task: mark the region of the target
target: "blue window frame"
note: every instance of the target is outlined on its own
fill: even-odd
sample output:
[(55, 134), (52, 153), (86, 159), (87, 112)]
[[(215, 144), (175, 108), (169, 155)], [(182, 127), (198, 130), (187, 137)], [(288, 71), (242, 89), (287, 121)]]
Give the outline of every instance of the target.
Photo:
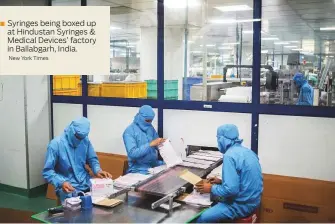
[[(241, 113), (248, 113), (252, 114), (251, 138), (251, 147), (254, 152), (258, 153), (258, 123), (260, 114), (299, 116), (322, 117), (328, 117), (335, 118), (335, 107), (302, 107), (282, 105), (274, 105), (260, 104), (260, 75), (261, 53), (261, 21), (256, 21), (253, 25), (253, 66), (252, 71), (253, 75), (252, 84), (252, 104), (236, 103), (212, 102), (165, 100), (164, 100), (164, 0), (157, 0), (157, 19), (158, 23), (157, 42), (157, 83), (158, 95), (157, 100), (141, 99), (88, 97), (87, 75), (82, 75), (82, 96), (57, 96), (53, 95), (53, 79), (51, 75), (50, 82), (51, 110), (52, 122), (53, 120), (53, 103), (83, 104), (83, 116), (87, 117), (87, 105), (101, 105), (112, 106), (139, 107), (145, 104), (148, 104), (158, 109), (158, 134), (163, 137), (163, 109), (169, 109), (191, 110), (200, 111), (232, 112)], [(254, 5), (253, 18), (256, 19), (262, 18), (262, 0), (254, 0)], [(87, 6), (87, 0), (81, 0), (81, 6)], [(53, 122), (52, 124), (52, 137), (53, 135)], [(48, 1), (50, 7), (52, 1)], [(211, 105), (211, 107), (205, 106), (206, 105)]]

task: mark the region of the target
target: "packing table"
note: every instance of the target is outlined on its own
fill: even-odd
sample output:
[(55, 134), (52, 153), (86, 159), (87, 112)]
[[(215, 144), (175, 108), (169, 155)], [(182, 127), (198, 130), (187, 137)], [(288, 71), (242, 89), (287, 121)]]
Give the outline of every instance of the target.
[[(115, 197), (124, 201), (123, 203), (112, 208), (99, 207), (95, 206), (90, 210), (82, 210), (73, 212), (67, 211), (61, 214), (50, 216), (47, 210), (32, 216), (33, 219), (46, 223), (160, 223), (164, 222), (169, 223), (186, 223), (195, 219), (204, 208), (189, 205), (178, 201), (182, 205), (171, 210), (172, 200), (193, 187), (193, 186), (177, 176), (182, 170), (187, 169), (199, 176), (204, 177), (208, 174), (215, 168), (222, 164), (222, 158), (206, 169), (186, 167), (180, 165), (172, 167), (153, 176), (135, 186), (132, 187), (132, 191), (118, 195), (116, 193)], [(159, 207), (163, 203), (168, 203), (170, 206), (169, 210)]]

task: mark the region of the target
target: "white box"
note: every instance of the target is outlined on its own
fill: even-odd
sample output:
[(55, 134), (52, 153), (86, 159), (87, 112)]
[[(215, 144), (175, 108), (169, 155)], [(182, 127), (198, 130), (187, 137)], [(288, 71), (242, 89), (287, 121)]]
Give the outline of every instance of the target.
[(113, 181), (112, 179), (92, 179), (90, 180), (92, 185), (91, 188), (92, 197), (108, 196), (112, 194), (114, 192)]

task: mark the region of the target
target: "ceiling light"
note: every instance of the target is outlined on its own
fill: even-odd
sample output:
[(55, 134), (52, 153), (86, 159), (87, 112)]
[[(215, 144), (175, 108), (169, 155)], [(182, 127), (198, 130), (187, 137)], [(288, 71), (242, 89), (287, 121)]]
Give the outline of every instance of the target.
[(288, 42), (276, 42), (273, 44), (278, 45), (288, 45), (290, 43)]
[(213, 44), (207, 44), (206, 47), (215, 47), (215, 45)]
[(262, 50), (261, 53), (266, 54), (268, 53), (268, 50)]
[(284, 48), (297, 48), (299, 46), (284, 46)]
[(331, 31), (335, 30), (335, 27), (323, 27), (319, 29), (322, 31)]
[[(249, 30), (247, 31), (243, 31), (244, 34), (252, 34), (253, 32), (253, 30)], [(266, 32), (262, 31), (260, 32), (263, 34)]]
[(195, 0), (165, 0), (164, 2), (164, 6), (168, 8), (174, 9), (178, 9), (189, 8), (196, 7), (201, 5), (199, 1)]
[(197, 54), (202, 53), (202, 51), (191, 51), (191, 53)]
[(129, 45), (129, 46), (126, 47), (128, 48), (135, 48), (135, 46), (133, 46)]
[(247, 19), (243, 20), (227, 19), (219, 19), (215, 20), (211, 20), (210, 23), (217, 24), (232, 24), (239, 23), (254, 22), (261, 21), (261, 19)]
[(300, 41), (289, 41), (287, 42), (294, 43), (300, 43)]
[(304, 49), (300, 49), (296, 48), (297, 49), (290, 49), (293, 51), (302, 51)]
[(227, 12), (240, 11), (248, 11), (253, 9), (247, 5), (233, 5), (231, 6), (224, 6), (214, 7), (217, 9), (223, 12)]
[(110, 30), (120, 30), (122, 28), (118, 27), (114, 27), (112, 26), (111, 25)]
[(261, 40), (279, 40), (279, 38), (275, 37), (268, 37), (264, 38), (261, 38)]
[(237, 42), (233, 42), (235, 43), (223, 43), (222, 45), (226, 46), (229, 45), (238, 45), (240, 43)]
[(232, 50), (232, 48), (230, 47), (220, 47), (217, 49), (224, 50)]
[(300, 51), (301, 54), (312, 55), (315, 53), (313, 52), (302, 51), (301, 53)]

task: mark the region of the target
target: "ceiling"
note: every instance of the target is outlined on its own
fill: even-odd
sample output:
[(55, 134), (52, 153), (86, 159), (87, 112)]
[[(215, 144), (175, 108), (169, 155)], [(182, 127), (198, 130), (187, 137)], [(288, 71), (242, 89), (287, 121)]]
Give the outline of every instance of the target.
[[(282, 53), (290, 53), (293, 46), (297, 48), (312, 52), (319, 53), (321, 48), (322, 53), (335, 53), (335, 31), (320, 31), (320, 27), (335, 27), (335, 0), (263, 0), (262, 15), (262, 38), (276, 37), (280, 40), (262, 40), (262, 49), (271, 52)], [(253, 6), (253, 0), (207, 0), (205, 5), (204, 0), (188, 0), (189, 3), (188, 11), (183, 5), (187, 0), (165, 0), (165, 28), (189, 28), (189, 33), (190, 49), (198, 50), (203, 48), (199, 46), (204, 43), (215, 45), (215, 49), (225, 43), (229, 43), (236, 42), (242, 30), (243, 49), (252, 49), (252, 22), (245, 22), (239, 23), (238, 31), (238, 35), (236, 31), (236, 23), (228, 24), (212, 24), (213, 20), (248, 20), (253, 19), (253, 11), (223, 12), (215, 8), (218, 6), (247, 5), (252, 8)], [(111, 26), (119, 29), (111, 30), (111, 39), (126, 39), (130, 42), (135, 42), (140, 40), (141, 27), (157, 27), (157, 1), (153, 0), (87, 0), (88, 5), (102, 5), (111, 7)], [(76, 0), (54, 0), (53, 5), (80, 5), (80, 1)], [(274, 44), (279, 41), (296, 41), (289, 44), (291, 48)], [(200, 5), (193, 6), (194, 2)], [(179, 7), (169, 7), (170, 5)], [(167, 37), (164, 41), (169, 41)]]

